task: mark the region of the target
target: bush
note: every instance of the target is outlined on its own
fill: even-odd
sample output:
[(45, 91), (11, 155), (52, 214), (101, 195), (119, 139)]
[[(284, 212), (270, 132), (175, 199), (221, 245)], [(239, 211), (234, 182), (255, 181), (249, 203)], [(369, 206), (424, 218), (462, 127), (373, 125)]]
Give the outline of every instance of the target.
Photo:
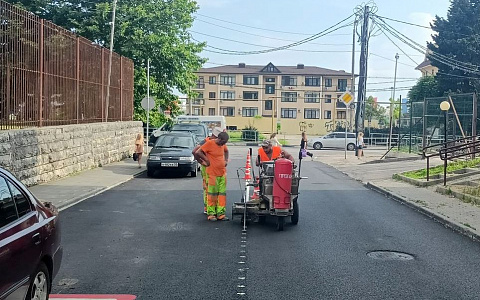
[(259, 137), (259, 134), (258, 129), (250, 125), (242, 129), (242, 140), (247, 141), (257, 141)]

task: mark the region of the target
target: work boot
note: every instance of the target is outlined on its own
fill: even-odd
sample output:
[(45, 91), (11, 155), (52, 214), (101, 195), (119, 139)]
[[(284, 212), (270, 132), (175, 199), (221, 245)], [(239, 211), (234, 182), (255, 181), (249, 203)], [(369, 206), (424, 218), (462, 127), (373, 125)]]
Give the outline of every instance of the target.
[(226, 215), (222, 214), (224, 215), (219, 215), (217, 216), (217, 220), (222, 221), (229, 221), (229, 219)]
[(217, 219), (215, 215), (209, 215), (207, 219), (207, 220), (212, 221), (217, 221)]

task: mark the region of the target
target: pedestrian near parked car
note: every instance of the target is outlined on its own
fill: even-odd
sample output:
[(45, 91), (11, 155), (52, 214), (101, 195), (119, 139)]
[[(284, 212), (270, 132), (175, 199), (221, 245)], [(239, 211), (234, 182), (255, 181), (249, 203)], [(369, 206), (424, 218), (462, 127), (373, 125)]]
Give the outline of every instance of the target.
[(280, 146), (280, 147), (282, 146), (280, 142), (278, 140), (276, 136), (277, 135), (276, 133), (272, 133), (270, 137), (270, 141), (271, 141), (273, 146)]
[(306, 155), (310, 156), (313, 161), (313, 154), (307, 151), (307, 142), (308, 140), (305, 132), (302, 132), (302, 137), (300, 146), (301, 146), (300, 152), (301, 151), (302, 152), (302, 156), (305, 157)]
[(361, 159), (362, 156), (364, 156), (363, 150), (364, 146), (364, 136), (363, 132), (359, 132), (358, 134), (357, 141), (357, 158), (360, 159)]
[(202, 164), (201, 159), (197, 154), (198, 149), (203, 145), (209, 140), (213, 140), (217, 138), (218, 136), (222, 131), (222, 129), (218, 127), (216, 127), (212, 129), (212, 133), (210, 137), (208, 137), (205, 139), (198, 145), (193, 149), (192, 153), (197, 161), (197, 162), (201, 164), (200, 170), (201, 170), (202, 181), (203, 187), (203, 192), (204, 210), (204, 214), (207, 214), (207, 204), (208, 182), (208, 176), (206, 172), (206, 166)]
[(213, 221), (221, 220), (226, 221), (230, 220), (225, 216), (226, 208), (226, 169), (228, 162), (229, 153), (226, 144), (229, 138), (228, 134), (225, 132), (221, 132), (216, 139), (208, 141), (203, 145), (196, 152), (200, 159), (203, 165), (207, 167), (206, 171), (208, 178), (207, 209), (208, 220)]
[(144, 144), (143, 134), (138, 134), (135, 141), (135, 154), (137, 154), (138, 169), (139, 168), (141, 168), (141, 160), (143, 152)]

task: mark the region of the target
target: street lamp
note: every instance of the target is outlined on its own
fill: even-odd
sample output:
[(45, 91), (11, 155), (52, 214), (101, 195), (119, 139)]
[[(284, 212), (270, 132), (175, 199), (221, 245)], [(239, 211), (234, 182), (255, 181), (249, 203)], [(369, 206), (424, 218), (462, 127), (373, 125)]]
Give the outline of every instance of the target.
[(447, 146), (447, 133), (448, 115), (448, 111), (450, 108), (450, 103), (447, 101), (442, 101), (440, 104), (440, 108), (444, 113), (444, 145), (443, 147), (445, 151), (444, 154), (444, 186), (446, 186), (446, 178), (447, 160), (447, 154), (446, 150)]

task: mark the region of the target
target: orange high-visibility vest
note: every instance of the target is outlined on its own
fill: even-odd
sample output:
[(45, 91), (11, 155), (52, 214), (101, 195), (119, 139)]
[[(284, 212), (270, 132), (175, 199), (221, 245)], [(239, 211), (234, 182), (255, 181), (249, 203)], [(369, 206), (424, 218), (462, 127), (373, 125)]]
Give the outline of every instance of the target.
[(272, 155), (270, 159), (268, 156), (263, 149), (264, 148), (259, 148), (258, 153), (260, 157), (260, 162), (264, 162), (273, 160), (278, 158), (281, 157), (281, 151), (282, 151), (281, 147), (277, 146), (273, 146), (272, 149)]

